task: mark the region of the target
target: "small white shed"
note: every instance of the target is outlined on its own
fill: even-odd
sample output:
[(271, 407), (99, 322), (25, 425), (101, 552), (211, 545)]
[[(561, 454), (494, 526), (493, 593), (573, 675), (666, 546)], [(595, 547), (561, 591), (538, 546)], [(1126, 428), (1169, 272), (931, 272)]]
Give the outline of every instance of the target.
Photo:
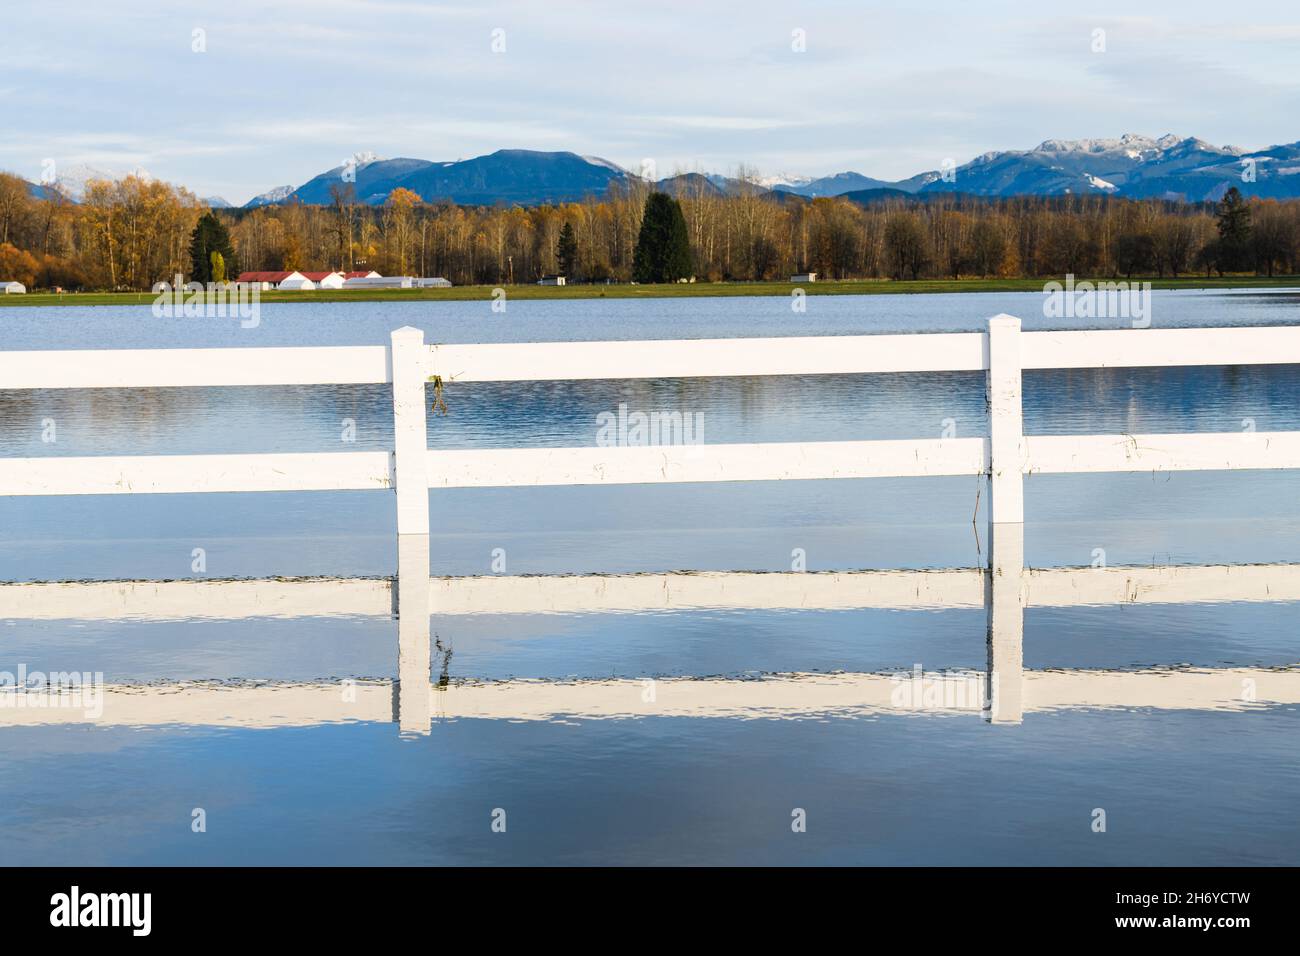
[(550, 286), (562, 286), (566, 285), (566, 277), (563, 275), (554, 275), (548, 274), (542, 276), (538, 281), (537, 285)]
[(23, 294), (27, 292), (26, 288), (22, 283), (15, 281), (0, 282), (0, 290), (5, 294)]
[(317, 288), (314, 282), (301, 274), (296, 273), (280, 282), (275, 288), (280, 291), (313, 291)]

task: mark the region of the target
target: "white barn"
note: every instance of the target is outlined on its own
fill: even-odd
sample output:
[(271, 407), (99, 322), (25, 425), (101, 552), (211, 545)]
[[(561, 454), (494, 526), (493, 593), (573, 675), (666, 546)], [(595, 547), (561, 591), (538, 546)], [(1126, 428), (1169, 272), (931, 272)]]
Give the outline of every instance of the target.
[(305, 276), (298, 273), (295, 273), (279, 282), (275, 288), (279, 291), (314, 291), (316, 287), (315, 283), (310, 279)]
[(21, 283), (16, 281), (0, 282), (0, 290), (5, 294), (23, 294), (27, 292), (26, 287)]
[(316, 289), (342, 289), (344, 282), (344, 274), (340, 272), (305, 272), (304, 277), (313, 282)]

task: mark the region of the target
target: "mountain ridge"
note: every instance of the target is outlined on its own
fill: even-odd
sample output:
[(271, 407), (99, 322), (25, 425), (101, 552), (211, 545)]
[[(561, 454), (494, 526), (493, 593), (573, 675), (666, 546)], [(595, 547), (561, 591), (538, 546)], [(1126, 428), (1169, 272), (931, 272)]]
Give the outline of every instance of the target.
[[(1300, 141), (1251, 150), (1168, 133), (1157, 137), (1128, 133), (1113, 138), (1045, 139), (1030, 149), (988, 151), (946, 171), (926, 170), (902, 180), (885, 180), (849, 170), (815, 178), (787, 172), (767, 177), (746, 175), (743, 179), (716, 173), (675, 173), (652, 184), (675, 195), (736, 195), (764, 192), (777, 199), (799, 197), (810, 199), (857, 194), (904, 194), (922, 198), (925, 194), (956, 193), (985, 197), (1100, 194), (1139, 199), (1157, 198), (1193, 202), (1216, 201), (1233, 185), (1246, 195), (1267, 198), (1300, 198)], [(282, 185), (255, 196), (239, 208), (248, 209), (294, 202), (327, 206), (348, 194), (350, 201), (381, 205), (395, 188), (409, 189), (427, 202), (449, 201), (467, 205), (534, 205), (578, 201), (641, 181), (634, 173), (605, 158), (571, 152), (503, 149), (481, 156), (451, 161), (403, 157), (388, 159), (364, 151), (296, 186)], [(140, 168), (121, 175), (73, 164), (62, 171), (53, 187), (28, 183), (31, 194), (42, 198), (56, 189), (76, 203), (91, 178), (120, 179), (122, 175), (151, 176)], [(230, 206), (215, 197), (207, 201), (216, 209)]]
[[(1192, 202), (1216, 200), (1234, 184), (1245, 194), (1279, 198), (1300, 198), (1300, 141), (1251, 151), (1168, 133), (1157, 137), (1128, 133), (1113, 138), (1045, 139), (1032, 149), (990, 151), (948, 171), (927, 170), (901, 180), (882, 180), (852, 170), (814, 178), (790, 173), (740, 180), (719, 174), (681, 173), (655, 181), (655, 186), (678, 195), (688, 192), (733, 195), (748, 190), (815, 198), (891, 189), (907, 194), (960, 192), (978, 196), (1109, 194), (1123, 197), (1179, 199)], [(503, 149), (484, 156), (450, 162), (413, 159), (373, 160), (352, 170), (355, 200), (371, 204), (381, 203), (393, 188), (408, 188), (426, 201), (450, 201), (474, 205), (505, 203), (528, 205), (579, 200), (605, 194), (612, 185), (634, 182), (634, 174), (610, 161), (574, 153)], [(329, 202), (328, 187), (339, 185), (342, 166), (315, 177), (278, 201)]]

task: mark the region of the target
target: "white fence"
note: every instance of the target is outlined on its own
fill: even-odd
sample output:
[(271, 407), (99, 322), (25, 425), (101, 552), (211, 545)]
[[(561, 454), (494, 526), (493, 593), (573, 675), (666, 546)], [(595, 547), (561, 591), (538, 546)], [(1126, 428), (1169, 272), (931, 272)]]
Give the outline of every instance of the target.
[[(399, 534), (429, 533), (429, 488), (893, 477), (990, 474), (990, 523), (1019, 525), (1023, 520), (1023, 475), (1045, 473), (1299, 468), (1300, 432), (1250, 432), (1026, 437), (1022, 430), (1021, 371), (1051, 369), (1300, 363), (1300, 327), (1040, 332), (1021, 333), (1019, 320), (1002, 314), (989, 320), (988, 332), (827, 337), (426, 346), (420, 329), (394, 330), (390, 346), (278, 348), (43, 351), (0, 352), (0, 389), (112, 388), (392, 383), (395, 439), (392, 452), (0, 458), (0, 495), (41, 495), (371, 489), (396, 489)], [(445, 383), (595, 379), (705, 377), (985, 370), (990, 412), (989, 437), (671, 446), (429, 450), (426, 441), (426, 382), (436, 375)]]

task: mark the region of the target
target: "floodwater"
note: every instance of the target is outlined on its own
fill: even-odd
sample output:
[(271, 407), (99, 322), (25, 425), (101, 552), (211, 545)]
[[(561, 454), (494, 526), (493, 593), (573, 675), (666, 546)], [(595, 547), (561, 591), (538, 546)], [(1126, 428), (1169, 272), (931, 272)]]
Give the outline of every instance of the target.
[[(1023, 542), (988, 541), (983, 482), (962, 478), (456, 490), (431, 492), (432, 535), (422, 555), (397, 550), (392, 492), (0, 498), (0, 580), (78, 584), (0, 589), (0, 671), (103, 673), (102, 709), (0, 707), (0, 864), (399, 863), (1295, 864), (1300, 857), (1300, 476), (1290, 472), (1036, 476), (1027, 480)], [(781, 298), (511, 302), (503, 315), (484, 303), (265, 304), (256, 329), (231, 320), (155, 319), (147, 308), (0, 309), (0, 350), (386, 344), (391, 329), (415, 324), (430, 342), (545, 341), (978, 330), (993, 313), (1020, 315), (1026, 329), (1127, 327), (1127, 321), (1045, 319), (1036, 294), (810, 297), (802, 314)], [(430, 447), (594, 446), (601, 412), (670, 411), (698, 417), (707, 443), (986, 435), (982, 373), (938, 374), (449, 385), (446, 416), (429, 416)], [(388, 449), (392, 410), (385, 386), (5, 391), (0, 381), (0, 457)], [(1300, 370), (1293, 366), (1026, 372), (1025, 429), (1030, 435), (1300, 429)], [(1300, 316), (1295, 293), (1154, 292), (1152, 327), (1294, 324)], [(1025, 574), (1024, 615), (990, 621), (983, 569), (991, 552)], [(990, 628), (1001, 668), (1002, 711), (989, 705)]]

